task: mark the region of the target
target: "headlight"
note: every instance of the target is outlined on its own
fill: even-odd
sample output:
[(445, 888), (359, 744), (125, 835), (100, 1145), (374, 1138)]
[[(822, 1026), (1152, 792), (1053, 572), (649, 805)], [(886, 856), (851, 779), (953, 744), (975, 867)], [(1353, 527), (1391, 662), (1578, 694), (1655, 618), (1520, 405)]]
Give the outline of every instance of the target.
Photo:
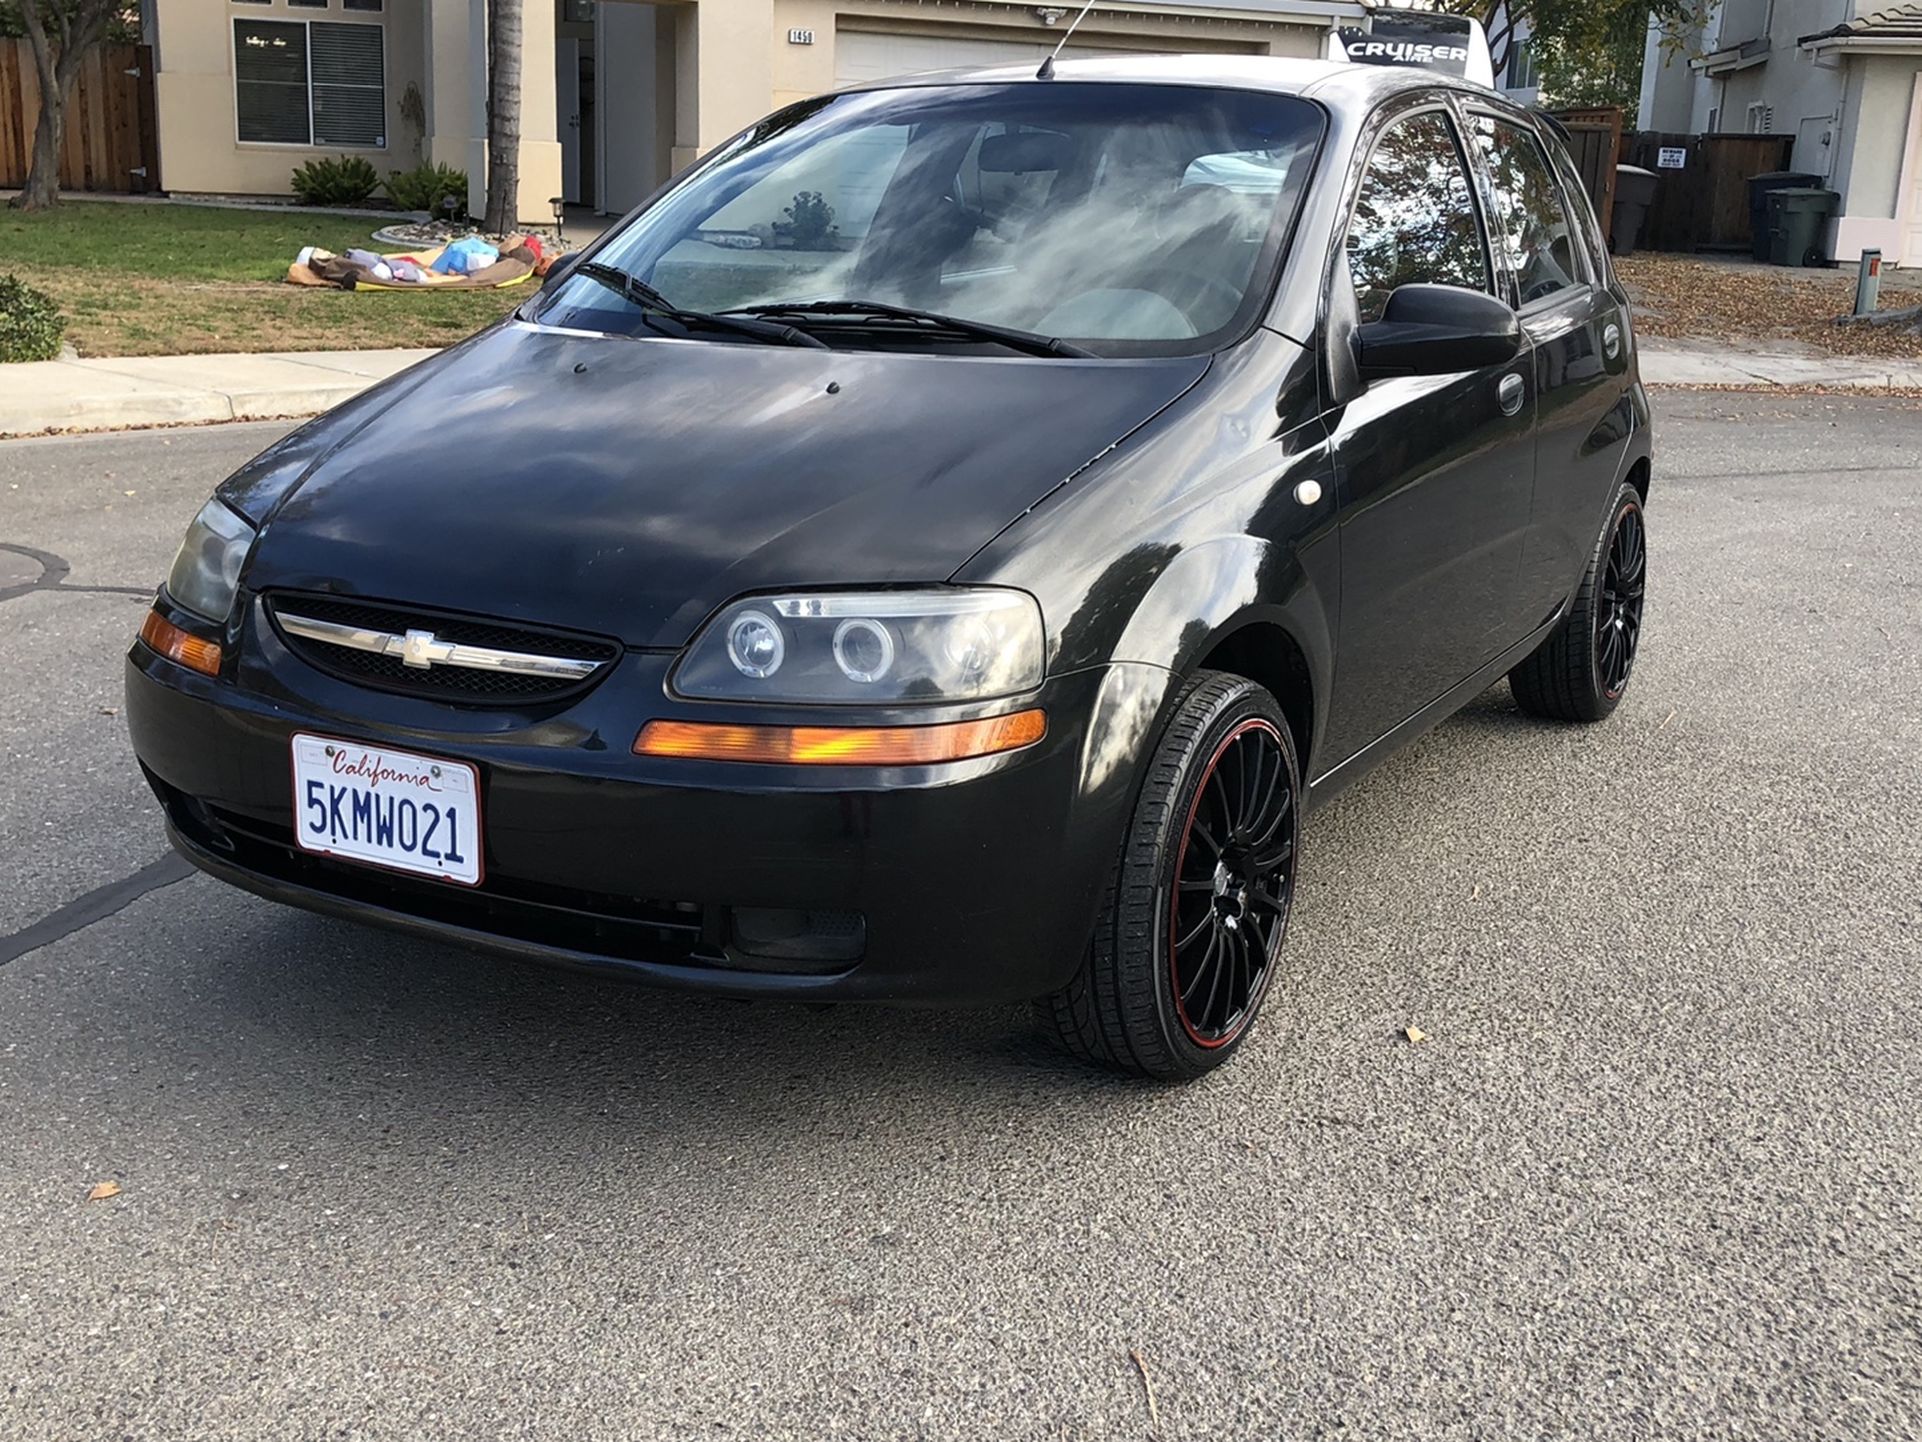
[(941, 588), (909, 591), (827, 591), (747, 598), (727, 605), (697, 636), (674, 675), (674, 690), (689, 698), (869, 704), (975, 701), (1017, 694), (1038, 687), (1044, 674), (1043, 625), (1038, 605), (1027, 593), (998, 589)]
[(233, 604), (243, 563), (256, 533), (251, 525), (217, 498), (208, 500), (189, 527), (166, 581), (166, 589), (175, 603), (215, 622), (225, 622)]

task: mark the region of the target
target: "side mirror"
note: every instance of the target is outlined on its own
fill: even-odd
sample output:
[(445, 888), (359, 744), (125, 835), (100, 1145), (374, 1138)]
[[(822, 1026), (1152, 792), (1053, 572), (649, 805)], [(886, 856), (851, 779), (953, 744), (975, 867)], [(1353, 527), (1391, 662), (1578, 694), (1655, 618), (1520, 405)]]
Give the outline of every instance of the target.
[(1365, 377), (1389, 374), (1438, 375), (1503, 365), (1521, 352), (1522, 336), (1518, 315), (1508, 304), (1482, 292), (1438, 284), (1408, 284), (1394, 289), (1379, 320), (1360, 325), (1354, 333), (1358, 366)]
[(584, 253), (583, 251), (572, 251), (555, 260), (541, 280), (541, 290), (558, 287), (579, 263)]

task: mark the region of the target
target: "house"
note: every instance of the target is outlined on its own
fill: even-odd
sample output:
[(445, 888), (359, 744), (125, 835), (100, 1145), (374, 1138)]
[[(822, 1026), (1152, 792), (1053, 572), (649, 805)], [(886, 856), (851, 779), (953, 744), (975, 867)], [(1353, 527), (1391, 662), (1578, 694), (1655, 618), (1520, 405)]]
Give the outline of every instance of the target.
[[(1042, 58), (1052, 50), (1079, 7), (985, 0), (525, 0), (519, 210), (523, 222), (548, 220), (556, 195), (605, 213), (623, 213), (704, 152), (765, 113), (794, 100), (890, 74)], [(292, 170), (315, 155), (363, 154), (384, 174), (429, 159), (465, 169), (477, 213), (485, 179), (486, 0), (144, 0), (143, 21), (155, 54), (155, 106), (163, 184), (172, 194), (286, 195)], [(1092, 11), (1073, 34), (1068, 56), (1126, 50), (1319, 56), (1334, 25), (1355, 23), (1365, 10), (1354, 0), (1115, 0)]]
[(1491, 12), (1486, 28), (1495, 74), (1495, 86), (1517, 103), (1527, 107), (1541, 104), (1540, 83), (1531, 19), (1527, 14), (1511, 14), (1508, 4), (1500, 4)]
[(1667, 46), (1658, 27), (1650, 25), (1639, 114), (1640, 129), (1679, 133), (1737, 132), (1793, 135), (1792, 169), (1812, 174), (1842, 197), (1828, 237), (1830, 256), (1851, 263), (1866, 248), (1879, 249), (1890, 264), (1922, 265), (1922, 2), (1882, 8), (1870, 0), (1719, 0), (1699, 28)]

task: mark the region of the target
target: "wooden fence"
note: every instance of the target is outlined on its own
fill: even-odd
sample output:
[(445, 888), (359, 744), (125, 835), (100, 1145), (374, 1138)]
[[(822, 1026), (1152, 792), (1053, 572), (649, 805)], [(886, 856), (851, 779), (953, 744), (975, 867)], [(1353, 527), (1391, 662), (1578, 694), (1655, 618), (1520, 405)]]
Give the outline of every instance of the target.
[[(59, 182), (67, 190), (142, 193), (160, 190), (157, 138), (154, 116), (151, 48), (145, 46), (109, 45), (100, 47), (85, 58), (66, 107)], [(0, 39), (0, 187), (13, 188), (22, 185), (29, 167), (40, 102), (38, 77), (26, 39)]]
[[(1639, 240), (1641, 248), (1672, 251), (1747, 250), (1751, 240), (1748, 179), (1756, 174), (1787, 169), (1794, 144), (1792, 135), (1715, 134), (1697, 135), (1635, 131), (1623, 137), (1622, 162), (1654, 171), (1660, 179)], [(1679, 169), (1659, 165), (1661, 149), (1682, 149), (1684, 163)]]
[(1605, 238), (1612, 238), (1613, 204), (1616, 185), (1616, 170), (1622, 137), (1623, 111), (1618, 106), (1594, 109), (1550, 112), (1569, 133), (1571, 155), (1599, 221)]

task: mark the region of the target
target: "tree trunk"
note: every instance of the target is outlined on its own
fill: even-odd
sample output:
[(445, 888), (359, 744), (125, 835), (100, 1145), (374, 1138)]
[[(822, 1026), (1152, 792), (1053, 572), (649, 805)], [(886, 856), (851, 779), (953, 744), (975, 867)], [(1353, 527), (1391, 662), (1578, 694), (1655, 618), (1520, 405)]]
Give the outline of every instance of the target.
[[(48, 0), (20, 0), (19, 13), (34, 61), (40, 92), (40, 106), (28, 176), (12, 206), (27, 211), (48, 209), (57, 202), (59, 191), (59, 160), (64, 130), (65, 108), (86, 55), (103, 38), (108, 22), (121, 7), (122, 0), (84, 0), (69, 11)], [(57, 53), (47, 27), (50, 17), (59, 40)]]
[(489, 0), (489, 32), (488, 173), (484, 224), (489, 233), (504, 234), (513, 228), (518, 220), (520, 114), (522, 55), (522, 0)]
[(57, 203), (59, 163), (64, 127), (64, 96), (43, 82), (29, 170), (20, 193), (12, 202), (13, 207), (26, 211), (37, 211), (50, 208)]

